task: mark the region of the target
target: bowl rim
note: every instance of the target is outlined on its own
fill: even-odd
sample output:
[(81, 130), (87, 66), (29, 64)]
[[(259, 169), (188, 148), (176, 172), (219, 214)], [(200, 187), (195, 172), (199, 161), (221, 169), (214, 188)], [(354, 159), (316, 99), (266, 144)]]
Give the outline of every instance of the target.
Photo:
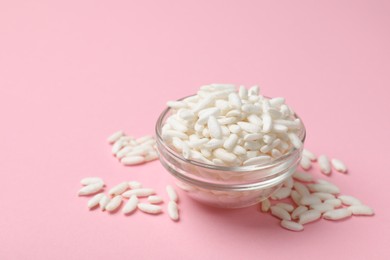
[[(222, 166), (204, 163), (202, 162), (184, 158), (183, 156), (175, 151), (169, 146), (165, 143), (162, 137), (162, 128), (164, 119), (168, 113), (173, 108), (166, 107), (159, 116), (155, 125), (155, 130), (157, 141), (160, 144), (167, 150), (170, 155), (182, 161), (196, 166), (213, 170), (235, 172), (251, 172), (256, 170), (260, 170), (268, 168), (273, 167), (281, 163), (292, 155), (296, 152), (300, 150), (294, 147), (287, 153), (277, 158), (265, 163), (253, 165), (243, 166)], [(299, 136), (303, 145), (306, 138), (306, 129), (304, 124), (300, 117), (294, 112), (294, 118), (300, 119), (302, 127)], [(197, 94), (192, 94), (194, 95), (189, 95), (176, 100), (177, 101), (181, 101), (189, 97), (195, 96)], [(271, 99), (270, 97), (264, 96), (264, 98)]]

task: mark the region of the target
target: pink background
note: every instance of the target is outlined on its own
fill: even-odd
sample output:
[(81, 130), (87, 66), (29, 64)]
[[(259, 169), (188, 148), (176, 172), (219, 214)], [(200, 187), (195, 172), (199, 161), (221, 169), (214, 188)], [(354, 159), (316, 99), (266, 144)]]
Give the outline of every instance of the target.
[[(3, 1), (0, 5), (0, 170), (1, 177), (0, 259), (287, 259), (390, 259), (389, 160), (389, 143), (390, 7), (389, 1), (17, 1)], [(135, 136), (153, 133), (156, 119), (168, 100), (194, 93), (201, 84), (224, 82), (249, 85), (258, 83), (267, 96), (284, 96), (304, 120), (308, 130), (307, 147), (315, 152), (341, 158), (348, 164), (350, 171), (347, 175), (334, 173), (330, 179), (342, 188), (343, 193), (357, 196), (376, 210), (376, 217), (357, 217), (341, 222), (322, 221), (307, 225), (303, 233), (283, 231), (273, 216), (258, 213), (256, 206), (238, 210), (219, 210), (200, 205), (180, 193), (181, 222), (175, 224), (166, 215), (150, 216), (138, 212), (125, 218), (121, 213), (109, 214), (86, 209), (87, 198), (76, 197), (80, 179), (87, 176), (100, 176), (111, 186), (125, 180), (140, 180), (145, 186), (154, 187), (166, 199), (165, 185), (174, 181), (157, 161), (140, 167), (122, 167), (111, 154), (105, 138), (115, 130), (122, 129)]]

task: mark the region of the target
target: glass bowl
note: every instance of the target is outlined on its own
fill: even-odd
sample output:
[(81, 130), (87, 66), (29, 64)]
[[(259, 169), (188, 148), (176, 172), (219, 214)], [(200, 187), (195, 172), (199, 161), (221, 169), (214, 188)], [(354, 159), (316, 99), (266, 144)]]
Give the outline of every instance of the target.
[[(176, 152), (173, 148), (167, 145), (162, 138), (162, 128), (166, 120), (171, 113), (171, 108), (167, 107), (160, 115), (155, 126), (157, 146), (160, 161), (165, 168), (175, 177), (177, 186), (183, 190), (192, 198), (200, 202), (213, 206), (225, 208), (238, 208), (247, 207), (260, 202), (269, 197), (282, 186), (284, 181), (292, 175), (296, 169), (300, 161), (303, 147), (299, 149), (293, 148), (288, 152), (280, 157), (263, 164), (256, 165), (232, 167), (212, 165), (184, 158), (181, 153)], [(303, 144), (306, 136), (305, 128), (302, 122), (302, 128), (298, 134)], [(300, 118), (295, 113), (294, 118)]]

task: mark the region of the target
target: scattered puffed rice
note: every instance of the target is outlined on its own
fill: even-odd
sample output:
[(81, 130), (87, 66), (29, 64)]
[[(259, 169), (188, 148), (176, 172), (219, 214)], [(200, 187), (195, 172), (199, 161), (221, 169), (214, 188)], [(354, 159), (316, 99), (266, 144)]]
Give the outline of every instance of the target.
[(347, 167), (341, 160), (337, 159), (332, 159), (331, 162), (332, 165), (335, 170), (342, 173), (346, 173), (347, 171)]
[(294, 182), (294, 186), (293, 184), (295, 190), (302, 196), (309, 196), (310, 194), (310, 192), (306, 185), (303, 184), (299, 182)]
[(275, 200), (279, 200), (289, 197), (291, 193), (291, 188), (285, 187), (283, 187), (281, 188), (274, 193), (271, 197), (271, 198)]
[(282, 220), (291, 220), (291, 217), (289, 213), (284, 209), (280, 207), (276, 206), (271, 206), (271, 214), (276, 217)]
[(313, 181), (313, 176), (310, 174), (303, 172), (296, 171), (296, 172), (291, 176), (295, 179), (299, 181), (305, 182), (309, 182)]
[(163, 202), (163, 199), (161, 197), (154, 195), (152, 195), (147, 198), (147, 199), (149, 203), (154, 204), (158, 204)]
[(171, 201), (173, 201), (177, 202), (178, 200), (178, 196), (175, 190), (171, 185), (167, 185), (166, 188), (166, 190)]
[(109, 143), (113, 144), (112, 149), (112, 153), (120, 160), (123, 165), (129, 166), (136, 165), (152, 161), (158, 159), (158, 154), (156, 150), (156, 142), (154, 137), (148, 135), (135, 139), (130, 136), (126, 136), (122, 131), (118, 131), (108, 138)]
[(374, 215), (374, 210), (369, 207), (365, 205), (353, 205), (347, 208), (352, 212), (353, 215), (362, 215), (369, 216)]
[(295, 208), (291, 215), (292, 219), (296, 219), (299, 218), (300, 215), (305, 212), (308, 211), (308, 208), (304, 206), (297, 206), (299, 207)]
[(292, 177), (288, 177), (290, 178), (287, 178), (285, 182), (283, 184), (284, 186), (291, 189), (293, 188), (294, 180), (293, 181)]
[(308, 158), (312, 161), (316, 161), (317, 159), (316, 155), (310, 151), (305, 148), (304, 150), (303, 148), (302, 155)]
[(277, 203), (276, 206), (277, 206), (284, 209), (288, 212), (290, 213), (294, 210), (294, 206), (290, 204), (286, 203)]
[(262, 201), (261, 204), (261, 211), (264, 212), (268, 212), (271, 206), (271, 202), (268, 200), (270, 199), (266, 199)]
[(292, 221), (286, 220), (282, 220), (280, 223), (281, 226), (286, 229), (293, 231), (302, 231), (304, 228), (302, 224)]
[(311, 161), (308, 157), (304, 156), (303, 155), (300, 162), (300, 166), (305, 170), (309, 170), (311, 167), (312, 166)]
[(107, 205), (110, 201), (110, 198), (107, 196), (105, 195), (104, 194), (99, 202), (99, 205), (102, 211), (104, 211)]
[(296, 190), (292, 190), (291, 193), (291, 195), (290, 196), (293, 201), (296, 205), (300, 205), (300, 201), (302, 197)]
[(139, 202), (138, 198), (134, 195), (132, 195), (123, 208), (122, 211), (125, 214), (129, 214), (133, 212), (136, 209)]
[(179, 213), (177, 203), (174, 201), (169, 201), (168, 204), (168, 212), (169, 216), (173, 221), (177, 221), (179, 218)]
[[(370, 216), (374, 214), (373, 210), (369, 207), (362, 204), (360, 200), (352, 196), (346, 195), (338, 195), (336, 199), (335, 194), (339, 194), (341, 189), (329, 181), (320, 179), (314, 180), (313, 176), (309, 173), (297, 171), (283, 183), (283, 188), (276, 192), (270, 197), (274, 200), (280, 200), (291, 199), (298, 207), (294, 208), (293, 205), (283, 202), (278, 203), (272, 207), (268, 199), (261, 201), (261, 211), (266, 212), (271, 208), (271, 214), (282, 220), (280, 224), (283, 228), (294, 231), (299, 231), (303, 230), (303, 225), (320, 219), (322, 214), (324, 219), (333, 220), (337, 220), (346, 218), (352, 215), (357, 215)], [(298, 219), (298, 223), (290, 220), (291, 219), (295, 220)], [(281, 195), (277, 193), (281, 190)], [(347, 206), (343, 208), (343, 204)]]
[(111, 201), (107, 204), (105, 208), (106, 210), (107, 211), (111, 212), (115, 210), (121, 205), (122, 201), (122, 196), (118, 195), (111, 199)]
[(97, 194), (92, 198), (89, 200), (87, 205), (89, 209), (90, 208), (91, 209), (98, 205), (99, 205), (100, 200), (101, 200), (104, 195), (103, 193), (98, 193), (100, 194)]
[(119, 195), (126, 191), (129, 187), (128, 182), (123, 182), (115, 186), (111, 189), (109, 190), (108, 194), (112, 196), (115, 195)]
[(342, 204), (341, 200), (337, 199), (328, 199), (323, 202), (329, 204), (330, 204), (336, 208), (341, 206)]
[(158, 214), (162, 212), (162, 210), (161, 206), (151, 204), (143, 203), (139, 203), (137, 208), (146, 213), (153, 214)]
[(78, 195), (81, 196), (89, 195), (94, 194), (98, 192), (103, 188), (104, 184), (101, 182), (96, 182), (98, 183), (93, 183), (86, 186), (85, 186), (79, 190)]
[(121, 131), (118, 131), (114, 133), (109, 137), (108, 138), (108, 142), (111, 144), (115, 142), (121, 137), (124, 135), (124, 132), (120, 130)]
[(79, 182), (83, 185), (88, 185), (100, 182), (104, 184), (103, 180), (101, 178), (97, 177), (88, 177), (84, 178)]
[(329, 160), (327, 156), (323, 155), (322, 155), (318, 157), (318, 163), (323, 174), (328, 175), (331, 173), (331, 165)]
[(338, 220), (346, 218), (351, 216), (352, 214), (351, 210), (350, 210), (347, 208), (340, 208), (342, 209), (337, 209), (325, 212), (323, 216), (324, 219), (331, 220)]
[(145, 157), (137, 155), (133, 156), (127, 156), (121, 159), (121, 163), (124, 165), (128, 166), (140, 164), (145, 162)]
[(299, 219), (299, 223), (303, 225), (317, 220), (321, 217), (321, 212), (320, 212), (316, 210), (313, 209), (306, 211), (301, 214), (300, 213)]
[[(123, 214), (127, 215), (133, 212), (138, 208), (145, 213), (154, 214), (158, 214), (162, 212), (162, 207), (154, 204), (162, 203), (163, 199), (156, 195), (151, 195), (155, 193), (154, 189), (148, 188), (141, 188), (142, 184), (137, 181), (127, 181), (119, 184), (110, 189), (109, 194), (115, 197), (111, 198), (103, 193), (96, 194), (88, 201), (87, 206), (91, 209), (99, 205), (102, 211), (114, 212), (121, 206), (123, 199), (129, 198), (122, 210)], [(92, 183), (83, 187), (79, 192), (80, 195), (89, 195), (94, 193), (104, 185), (101, 179), (97, 177), (90, 177), (82, 179), (81, 183), (83, 184)], [(167, 190), (170, 200), (168, 204), (168, 213), (170, 218), (176, 222), (179, 218), (179, 210), (176, 202), (178, 199), (176, 191), (174, 190), (172, 186), (168, 185)], [(138, 197), (147, 197), (148, 203), (144, 203), (140, 202)], [(148, 143), (149, 138), (145, 138), (143, 139), (139, 139), (138, 142)], [(130, 191), (126, 189), (131, 188)]]
[(340, 199), (343, 204), (348, 206), (355, 205), (360, 205), (362, 204), (360, 200), (352, 196), (348, 195), (340, 195), (336, 198)]

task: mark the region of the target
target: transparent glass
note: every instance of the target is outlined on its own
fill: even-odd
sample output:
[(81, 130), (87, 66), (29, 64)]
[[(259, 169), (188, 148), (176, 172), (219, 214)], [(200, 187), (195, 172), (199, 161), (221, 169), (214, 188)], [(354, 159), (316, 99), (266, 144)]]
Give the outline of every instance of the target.
[[(250, 206), (259, 202), (267, 198), (280, 188), (285, 180), (293, 174), (297, 167), (301, 158), (302, 150), (293, 148), (289, 152), (278, 158), (264, 164), (245, 166), (232, 167), (211, 165), (197, 161), (186, 159), (179, 153), (165, 143), (162, 137), (162, 127), (171, 113), (171, 108), (166, 108), (159, 117), (156, 126), (157, 147), (160, 161), (165, 168), (176, 178), (176, 185), (187, 193), (189, 196), (198, 201), (213, 206), (225, 208), (240, 208)], [(302, 128), (299, 134), (303, 144), (306, 135), (305, 128), (302, 123)], [(294, 118), (300, 118), (295, 113)]]

